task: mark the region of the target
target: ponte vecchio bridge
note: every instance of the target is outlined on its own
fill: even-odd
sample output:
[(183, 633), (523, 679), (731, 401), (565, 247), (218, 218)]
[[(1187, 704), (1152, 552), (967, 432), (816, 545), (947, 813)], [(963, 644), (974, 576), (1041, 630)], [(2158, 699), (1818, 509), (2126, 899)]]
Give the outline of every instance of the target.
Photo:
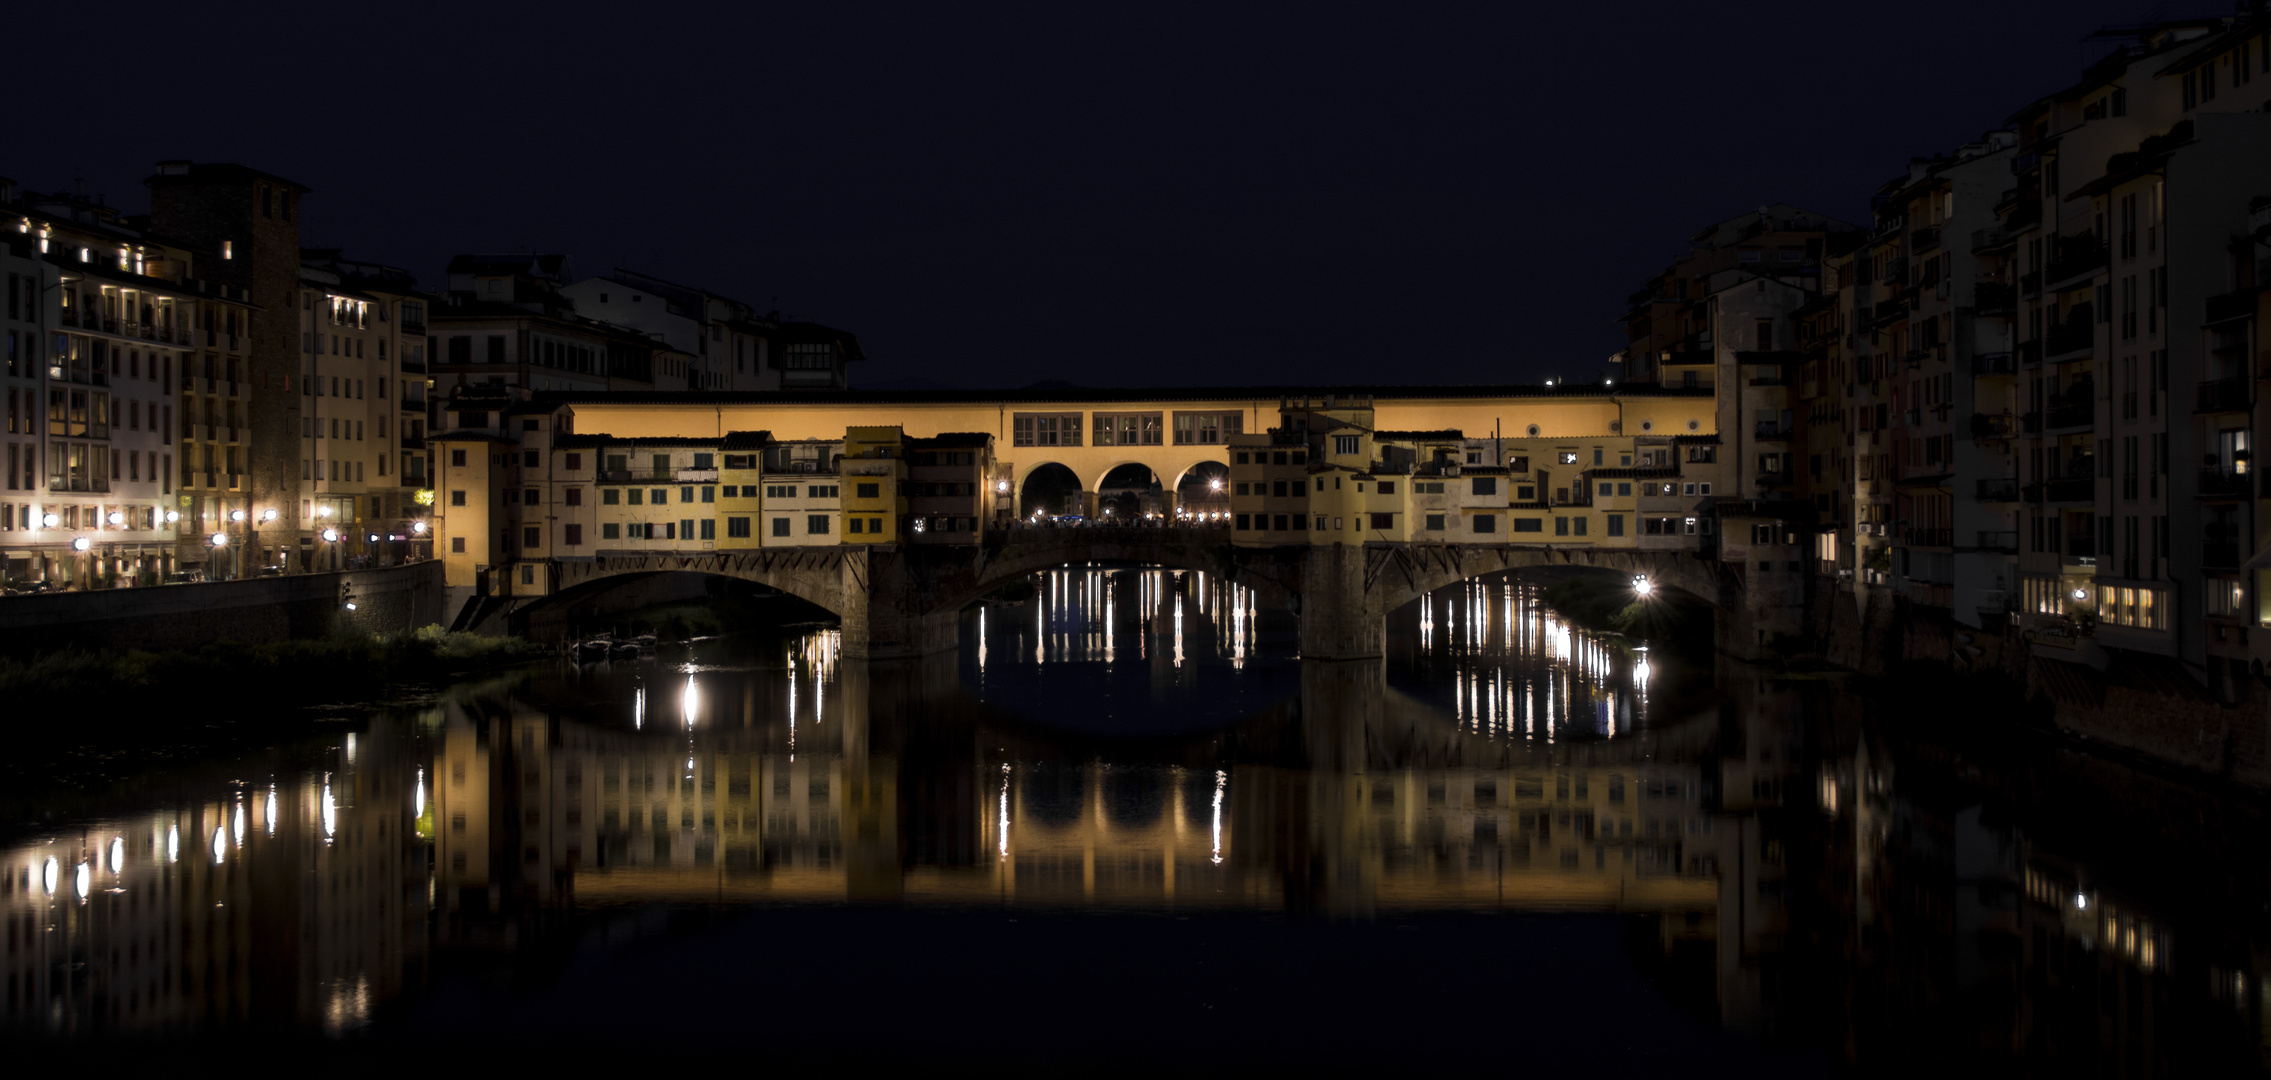
[[(1562, 564), (1642, 575), (1728, 610), (1740, 605), (1740, 576), (1697, 543), (1698, 491), (1711, 492), (1716, 457), (1681, 453), (1682, 444), (1716, 449), (1716, 426), (1709, 390), (1440, 387), (1337, 390), (1053, 391), (940, 393), (539, 395), (484, 414), (469, 395), (452, 401), (459, 428), (435, 433), (441, 528), (453, 586), (488, 585), (480, 620), (512, 622), (535, 605), (574, 604), (632, 577), (689, 572), (749, 580), (798, 596), (839, 616), (847, 656), (919, 655), (954, 647), (957, 612), (1007, 581), (1067, 563), (1144, 564), (1220, 574), (1282, 599), (1300, 613), (1302, 655), (1333, 660), (1381, 655), (1384, 615), (1434, 589), (1484, 575)], [(1238, 478), (1237, 492), (1239, 512), (1234, 527), (1005, 527), (1027, 513), (1017, 496), (1040, 468), (1063, 466), (1091, 499), (1114, 470), (1140, 465), (1167, 487), (1210, 461)], [(935, 518), (929, 535), (894, 492), (927, 487), (901, 464), (944, 436), (981, 449), (968, 474), (981, 482), (949, 484), (975, 518)], [(833, 442), (835, 454), (805, 484), (757, 483), (757, 458), (734, 450)], [(811, 499), (822, 492), (841, 525), (831, 527)], [(869, 440), (906, 433), (894, 450)]]

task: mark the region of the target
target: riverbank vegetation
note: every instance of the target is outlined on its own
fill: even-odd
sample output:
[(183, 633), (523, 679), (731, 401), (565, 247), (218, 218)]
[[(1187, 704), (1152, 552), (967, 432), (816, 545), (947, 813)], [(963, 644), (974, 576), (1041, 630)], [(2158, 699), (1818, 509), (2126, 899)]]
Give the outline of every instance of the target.
[(83, 705), (100, 700), (121, 706), (108, 712), (128, 718), (149, 712), (130, 703), (149, 701), (174, 718), (226, 711), (231, 700), (252, 707), (348, 700), (394, 685), (423, 683), (518, 664), (549, 653), (548, 648), (516, 639), (450, 632), (437, 625), (406, 633), (339, 637), (260, 644), (218, 641), (193, 650), (65, 650), (24, 658), (0, 657), (0, 694), (19, 716), (84, 715)]
[(1567, 577), (1548, 585), (1539, 596), (1543, 603), (1573, 625), (1602, 640), (1629, 646), (1646, 645), (1653, 649), (1666, 647), (1687, 654), (1708, 655), (1712, 652), (1713, 612), (1706, 603), (1673, 590), (1659, 589), (1644, 597), (1637, 595), (1628, 579), (1607, 575), (1587, 574)]

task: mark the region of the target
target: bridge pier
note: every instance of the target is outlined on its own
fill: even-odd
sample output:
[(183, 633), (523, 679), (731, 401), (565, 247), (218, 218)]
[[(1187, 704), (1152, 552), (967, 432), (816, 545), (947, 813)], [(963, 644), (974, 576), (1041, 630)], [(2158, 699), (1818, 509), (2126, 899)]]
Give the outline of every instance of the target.
[(904, 551), (873, 547), (848, 554), (841, 566), (840, 644), (844, 656), (865, 659), (889, 659), (921, 657), (954, 649), (959, 645), (959, 607), (932, 610), (932, 597), (920, 574), (909, 572)]
[(1300, 653), (1303, 659), (1332, 660), (1366, 659), (1385, 655), (1385, 613), (1378, 593), (1367, 585), (1365, 549), (1343, 545), (1321, 545), (1310, 548), (1303, 563), (1299, 629)]

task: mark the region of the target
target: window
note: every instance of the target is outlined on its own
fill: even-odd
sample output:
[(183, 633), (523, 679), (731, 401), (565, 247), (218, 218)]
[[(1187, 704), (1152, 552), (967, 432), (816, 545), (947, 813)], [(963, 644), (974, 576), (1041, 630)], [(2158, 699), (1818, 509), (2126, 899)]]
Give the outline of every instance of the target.
[(1223, 443), (1228, 435), (1240, 434), (1241, 413), (1209, 413), (1176, 413), (1174, 417), (1175, 433), (1174, 442), (1179, 445), (1210, 445)]
[(1479, 534), (1489, 534), (1498, 532), (1496, 515), (1478, 514), (1472, 518), (1472, 531)]
[[(700, 519), (698, 525), (698, 538), (702, 540), (712, 540), (716, 538), (715, 527), (716, 523), (714, 519)], [(745, 519), (732, 519), (741, 522), (742, 535), (746, 535), (747, 525)]]
[(625, 495), (628, 505), (644, 505), (645, 490), (636, 488), (626, 489)]
[(580, 546), (583, 541), (583, 528), (581, 524), (566, 524), (563, 529), (563, 543), (567, 546)]
[(1386, 495), (1392, 495), (1396, 493), (1397, 485), (1395, 481), (1382, 480), (1377, 483), (1377, 490), (1379, 494)]
[(1252, 527), (1251, 522), (1253, 515), (1245, 513), (1236, 514), (1235, 521), (1235, 528), (1239, 530), (1247, 530)]
[(466, 552), (465, 538), (461, 537), (451, 537), (451, 552), (455, 554), (462, 554)]
[[(1162, 442), (1163, 419), (1161, 413), (1122, 413), (1112, 414), (1098, 413), (1094, 418), (1095, 445), (1158, 445)], [(1234, 422), (1228, 433), (1237, 433), (1237, 428)], [(1234, 421), (1238, 414), (1229, 414)]]
[(1570, 536), (1570, 519), (1565, 516), (1555, 516), (1554, 521), (1555, 526), (1554, 533), (1558, 536)]
[(815, 514), (807, 516), (807, 534), (812, 535), (825, 535), (830, 533), (830, 518), (826, 515)]
[(880, 484), (876, 483), (857, 483), (855, 487), (855, 498), (870, 499), (879, 497)]
[(1333, 435), (1334, 445), (1334, 453), (1341, 455), (1353, 455), (1359, 452), (1359, 437), (1355, 435)]
[(466, 492), (462, 490), (452, 490), (450, 493), (450, 505), (454, 507), (462, 507), (467, 505), (466, 500)]
[(615, 540), (621, 538), (621, 530), (619, 525), (615, 523), (603, 523), (600, 527), (602, 540)]
[(523, 546), (527, 548), (537, 548), (541, 546), (541, 527), (535, 526), (525, 526), (523, 530)]
[(1426, 514), (1424, 520), (1424, 531), (1442, 532), (1445, 527), (1445, 515), (1440, 513)]
[(563, 488), (564, 504), (568, 506), (583, 506), (583, 489), (578, 487)]
[(771, 535), (775, 537), (790, 537), (790, 518), (784, 517), (773, 517), (771, 521)]
[(1013, 446), (1078, 446), (1082, 444), (1081, 413), (1065, 414), (1017, 414), (1012, 418)]
[(1622, 515), (1613, 514), (1605, 516), (1606, 528), (1606, 535), (1612, 537), (1620, 537), (1625, 535), (1625, 520)]
[(1495, 496), (1498, 492), (1498, 483), (1496, 477), (1476, 477), (1470, 479), (1471, 491), (1474, 496)]
[(1394, 513), (1370, 513), (1370, 528), (1374, 530), (1392, 530), (1394, 526), (1393, 521)]
[(463, 449), (454, 449), (450, 451), (450, 464), (454, 467), (465, 467), (467, 463), (467, 452)]
[(681, 487), (679, 502), (683, 503), (691, 503), (695, 501), (695, 488), (691, 486)]
[(619, 505), (621, 501), (621, 489), (609, 488), (601, 488), (601, 505)]

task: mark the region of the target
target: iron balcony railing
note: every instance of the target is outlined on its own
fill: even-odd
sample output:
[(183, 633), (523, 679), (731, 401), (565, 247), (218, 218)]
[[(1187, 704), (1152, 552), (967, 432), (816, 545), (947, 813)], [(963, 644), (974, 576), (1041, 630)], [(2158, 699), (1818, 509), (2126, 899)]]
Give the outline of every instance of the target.
[(1981, 377), (2001, 375), (2014, 375), (2018, 368), (2016, 355), (2008, 350), (2000, 352), (1978, 353), (1974, 355), (1972, 368), (1975, 377)]
[(2019, 502), (2019, 481), (2015, 478), (1983, 478), (1975, 481), (1975, 498), (1982, 502)]
[(2047, 427), (2051, 430), (2088, 426), (2094, 423), (2094, 402), (2084, 400), (2056, 406), (2050, 410), (2047, 419)]
[(2232, 467), (2204, 467), (2198, 471), (2196, 493), (2200, 498), (2239, 498), (2248, 496), (2250, 485), (2248, 475)]
[(2244, 411), (2250, 407), (2251, 380), (2243, 376), (2201, 382), (2197, 387), (2197, 411)]
[(1999, 414), (1974, 414), (1971, 421), (1971, 429), (1974, 439), (2005, 440), (2015, 437), (2017, 426), (2016, 418), (2007, 412)]
[(1941, 229), (1937, 227), (1923, 227), (1911, 231), (1909, 245), (1911, 253), (1921, 253), (1939, 247), (1941, 240)]
[(2046, 354), (2054, 356), (2091, 349), (2095, 343), (2095, 326), (2091, 304), (2080, 304), (2072, 308), (2066, 321), (2049, 327), (2044, 335)]
[(1989, 553), (2016, 554), (2018, 549), (2018, 532), (2014, 530), (1978, 530), (1975, 535), (1975, 542), (1972, 550)]
[(2051, 257), (2045, 269), (2047, 280), (2052, 283), (2062, 282), (2102, 268), (2107, 264), (2108, 254), (2106, 246), (2095, 234), (2087, 233), (2075, 236), (2054, 238)]
[(1908, 545), (1914, 547), (1952, 547), (1952, 530), (1944, 528), (1909, 528), (1906, 533), (1905, 540)]

